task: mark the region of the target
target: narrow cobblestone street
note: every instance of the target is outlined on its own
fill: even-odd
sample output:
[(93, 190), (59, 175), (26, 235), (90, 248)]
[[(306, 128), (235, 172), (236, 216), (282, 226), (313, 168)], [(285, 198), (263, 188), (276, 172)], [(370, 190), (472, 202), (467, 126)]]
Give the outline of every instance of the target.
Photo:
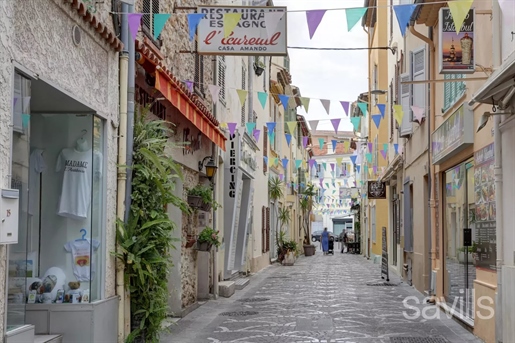
[[(407, 297), (416, 297), (421, 304), (423, 298), (421, 294), (392, 275), (389, 282), (395, 286), (376, 286), (383, 281), (380, 277), (380, 265), (372, 263), (359, 255), (340, 254), (337, 250), (334, 255), (325, 256), (318, 250), (314, 257), (300, 257), (292, 267), (273, 265), (251, 277), (250, 285), (234, 294), (231, 298), (208, 301), (171, 327), (171, 332), (162, 338), (162, 342), (198, 343), (205, 342), (219, 343), (226, 342), (269, 343), (310, 342), (424, 343), (482, 342), (444, 313), (439, 313), (439, 319), (427, 319), (438, 317), (434, 308), (427, 310), (426, 319), (421, 316), (415, 317), (417, 310), (407, 308), (403, 302)], [(425, 305), (416, 305), (417, 301), (412, 298), (408, 304), (421, 310)]]

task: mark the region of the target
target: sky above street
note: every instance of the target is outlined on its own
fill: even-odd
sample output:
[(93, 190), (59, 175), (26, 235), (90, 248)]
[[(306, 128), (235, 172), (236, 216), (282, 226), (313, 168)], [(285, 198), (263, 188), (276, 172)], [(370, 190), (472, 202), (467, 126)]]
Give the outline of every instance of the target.
[[(351, 51), (332, 51), (289, 49), (291, 75), (293, 84), (300, 88), (302, 96), (312, 98), (307, 115), (303, 108), (299, 109), (300, 114), (306, 115), (307, 120), (326, 120), (319, 122), (318, 130), (332, 130), (333, 126), (328, 119), (342, 118), (339, 128), (340, 131), (351, 131), (353, 127), (348, 117), (341, 106), (340, 101), (355, 101), (360, 93), (367, 91), (367, 50)], [(301, 10), (328, 9), (359, 7), (363, 7), (364, 0), (274, 0), (274, 6), (287, 6), (289, 11), (300, 11), (288, 13), (288, 46), (325, 48), (329, 47), (346, 48), (367, 47), (366, 34), (361, 26), (361, 21), (348, 33), (344, 10), (327, 11), (312, 39), (309, 38), (308, 28), (306, 18), (306, 12)], [(318, 99), (326, 99), (331, 100), (330, 114), (328, 115)]]

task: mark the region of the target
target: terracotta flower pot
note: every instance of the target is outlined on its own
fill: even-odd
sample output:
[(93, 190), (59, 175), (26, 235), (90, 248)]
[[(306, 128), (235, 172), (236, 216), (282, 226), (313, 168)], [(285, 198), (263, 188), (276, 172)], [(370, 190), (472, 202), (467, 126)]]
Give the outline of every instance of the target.
[(316, 251), (315, 245), (303, 245), (304, 252), (305, 256), (313, 256), (315, 253), (315, 249)]
[(208, 242), (197, 242), (198, 246), (198, 250), (201, 251), (208, 251), (210, 250), (212, 245)]

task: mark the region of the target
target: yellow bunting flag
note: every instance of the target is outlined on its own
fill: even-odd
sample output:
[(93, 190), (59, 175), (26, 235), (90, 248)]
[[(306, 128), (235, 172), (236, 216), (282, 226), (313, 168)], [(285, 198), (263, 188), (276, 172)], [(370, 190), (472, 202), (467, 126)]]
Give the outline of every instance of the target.
[(347, 151), (349, 150), (350, 146), (350, 141), (344, 141), (344, 151), (348, 152)]
[(302, 164), (303, 169), (305, 169), (307, 165), (307, 163), (305, 159), (304, 161), (303, 159)]
[(343, 160), (343, 158), (341, 157), (337, 157), (336, 159), (336, 163), (339, 165), (341, 165)]
[(310, 98), (306, 97), (300, 97), (301, 102), (306, 112), (307, 114), (309, 110), (309, 108)]
[(247, 97), (248, 91), (246, 90), (237, 89), (236, 91), (238, 95), (240, 102), (240, 103), (242, 107), (245, 103)]
[(456, 33), (459, 34), (464, 21), (467, 16), (470, 9), (472, 5), (474, 0), (458, 0), (456, 1), (448, 1), (448, 5), (453, 18)]
[(289, 132), (292, 135), (294, 135), (297, 123), (296, 121), (289, 121), (287, 122), (286, 122)]
[(228, 127), (227, 123), (225, 122), (221, 122), (219, 125), (221, 129), (227, 129)]
[(241, 18), (242, 14), (243, 13), (228, 13), (223, 15), (224, 36), (224, 38), (227, 38), (233, 31), (236, 27)]
[(394, 110), (394, 117), (397, 122), (398, 125), (400, 126), (402, 123), (403, 118), (404, 114), (402, 107), (402, 105), (395, 105), (393, 106)]

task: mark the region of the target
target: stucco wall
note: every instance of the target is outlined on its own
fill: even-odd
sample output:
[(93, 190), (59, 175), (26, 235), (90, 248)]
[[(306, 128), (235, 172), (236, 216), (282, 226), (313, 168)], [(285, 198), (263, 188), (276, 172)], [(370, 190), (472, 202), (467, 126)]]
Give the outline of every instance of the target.
[[(114, 123), (118, 123), (118, 56), (92, 28), (84, 22), (70, 5), (60, 0), (41, 0), (39, 1), (4, 1), (0, 2), (0, 60), (0, 178), (4, 187), (9, 187), (8, 174), (10, 162), (12, 95), (13, 60), (36, 74), (41, 78), (54, 84), (97, 111), (101, 115)], [(112, 138), (117, 136), (109, 123), (107, 127), (107, 196), (106, 213), (107, 217), (106, 234), (106, 243), (101, 245), (106, 249), (105, 274), (105, 297), (113, 295), (115, 291), (114, 268), (114, 260), (110, 254), (114, 247), (115, 222), (116, 170), (117, 140)], [(73, 24), (78, 24), (82, 29), (82, 43), (78, 46), (73, 45), (71, 32)], [(0, 280), (5, 280), (5, 246), (0, 246)], [(111, 0), (97, 5), (97, 14), (106, 18), (111, 5)], [(0, 335), (4, 332), (4, 313), (0, 310)], [(2, 290), (0, 294), (0, 308), (4, 308), (5, 294)]]

